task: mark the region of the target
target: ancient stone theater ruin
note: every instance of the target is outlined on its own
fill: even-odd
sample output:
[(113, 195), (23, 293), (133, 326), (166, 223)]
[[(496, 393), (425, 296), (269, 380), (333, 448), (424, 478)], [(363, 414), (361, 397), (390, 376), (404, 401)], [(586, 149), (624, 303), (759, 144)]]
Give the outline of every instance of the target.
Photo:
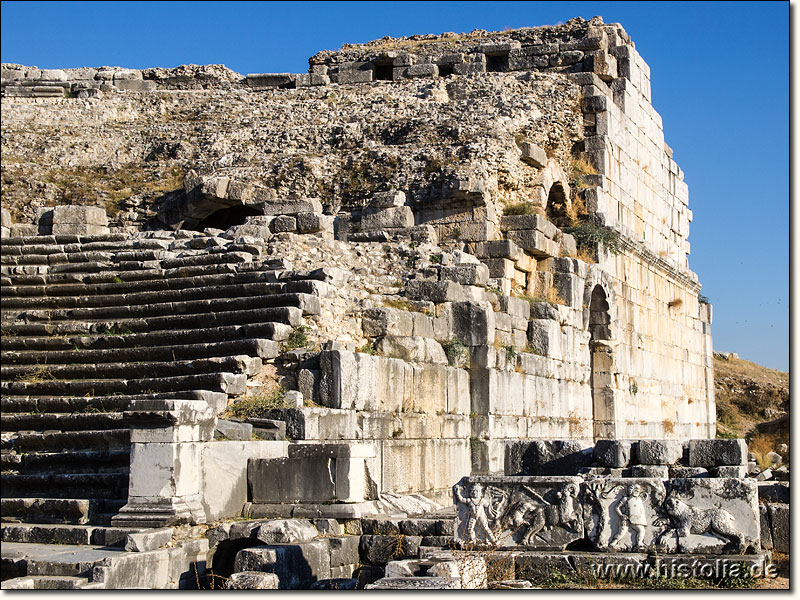
[(575, 548), (647, 559), (651, 546), (671, 552), (741, 553), (751, 563), (762, 561), (755, 483), (746, 478), (746, 448), (741, 440), (716, 440), (709, 307), (689, 266), (689, 193), (650, 99), (650, 71), (622, 27), (594, 18), (551, 27), (379, 40), (313, 55), (307, 74), (238, 74), (220, 65), (134, 70), (112, 67), (52, 70), (2, 65), (3, 218), (2, 223), (3, 587), (193, 587), (224, 578), (229, 587), (364, 585), (391, 587), (401, 575), (419, 587), (475, 587), (481, 576), (454, 576), (454, 556), (469, 546), (525, 549), (507, 579), (520, 580), (539, 563), (522, 560), (544, 548), (556, 557)]

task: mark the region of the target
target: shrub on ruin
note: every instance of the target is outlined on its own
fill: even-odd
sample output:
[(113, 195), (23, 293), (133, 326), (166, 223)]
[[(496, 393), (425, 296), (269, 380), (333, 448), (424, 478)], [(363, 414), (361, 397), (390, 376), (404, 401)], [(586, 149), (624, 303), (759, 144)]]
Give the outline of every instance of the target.
[(306, 348), (309, 344), (308, 334), (310, 331), (310, 327), (300, 325), (294, 328), (283, 344), (283, 350), (284, 352), (300, 348)]
[(284, 386), (279, 386), (268, 392), (256, 392), (251, 395), (247, 395), (230, 406), (226, 412), (226, 416), (230, 416), (242, 418), (259, 417), (270, 410), (287, 407), (285, 398), (286, 392)]
[(586, 249), (591, 251), (602, 246), (607, 251), (613, 254), (619, 254), (621, 251), (621, 243), (619, 233), (608, 227), (603, 225), (599, 225), (588, 221), (581, 221), (578, 225), (564, 228), (564, 232), (574, 236), (578, 249)]

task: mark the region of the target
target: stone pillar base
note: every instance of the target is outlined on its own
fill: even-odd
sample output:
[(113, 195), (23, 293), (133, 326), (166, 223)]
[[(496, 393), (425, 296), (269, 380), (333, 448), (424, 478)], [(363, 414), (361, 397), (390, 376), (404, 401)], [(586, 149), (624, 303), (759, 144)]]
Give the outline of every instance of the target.
[(206, 522), (205, 512), (200, 502), (200, 498), (198, 496), (183, 498), (135, 498), (121, 508), (119, 513), (112, 518), (112, 525), (116, 527), (161, 527), (187, 523), (197, 524)]

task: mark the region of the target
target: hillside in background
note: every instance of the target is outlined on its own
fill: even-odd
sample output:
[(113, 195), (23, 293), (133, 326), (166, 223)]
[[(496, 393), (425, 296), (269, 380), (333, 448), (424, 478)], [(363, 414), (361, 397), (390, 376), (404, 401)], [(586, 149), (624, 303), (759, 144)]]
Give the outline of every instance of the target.
[[(715, 391), (717, 414), (717, 437), (745, 437), (750, 443), (751, 451), (758, 449), (778, 451), (779, 444), (789, 444), (789, 373), (767, 368), (739, 358), (734, 354), (714, 352)], [(787, 462), (788, 453), (780, 452)]]

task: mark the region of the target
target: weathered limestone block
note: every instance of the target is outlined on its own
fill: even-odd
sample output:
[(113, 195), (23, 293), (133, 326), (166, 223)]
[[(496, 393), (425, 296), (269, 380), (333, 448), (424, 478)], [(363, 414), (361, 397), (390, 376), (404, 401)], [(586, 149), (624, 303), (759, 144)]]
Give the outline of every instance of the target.
[(544, 476), (570, 476), (577, 475), (582, 468), (590, 466), (593, 461), (593, 449), (589, 443), (579, 440), (536, 440), (510, 442), (506, 444), (505, 461), (505, 475)]
[(52, 235), (95, 235), (108, 233), (108, 222), (105, 210), (98, 207), (74, 205), (76, 206), (57, 206), (52, 209)]
[(550, 549), (564, 549), (569, 543), (583, 538), (584, 532), (583, 515), (580, 496), (582, 477), (486, 477), (477, 476), (462, 478), (452, 489), (457, 511), (456, 542), (463, 547), (494, 547), (520, 546)]
[(295, 232), (297, 229), (297, 220), (295, 217), (286, 215), (280, 215), (273, 219), (270, 224), (270, 230), (274, 233)]
[(405, 205), (406, 201), (406, 195), (403, 191), (393, 190), (385, 192), (380, 192), (374, 193), (369, 203), (370, 208), (377, 209), (384, 209), (401, 207)]
[(539, 169), (545, 168), (547, 164), (547, 156), (545, 150), (531, 142), (523, 142), (521, 147), (522, 155), (522, 160), (528, 164)]
[(491, 240), (493, 241), (479, 242), (475, 244), (475, 255), (481, 258), (505, 258), (515, 262), (520, 260), (524, 257), (524, 253), (512, 240)]
[(690, 466), (698, 466), (705, 467), (714, 466), (747, 465), (747, 443), (741, 439), (699, 439), (689, 441), (689, 456)]
[(296, 215), (297, 230), (301, 233), (333, 232), (334, 226), (334, 217), (330, 215), (326, 215), (317, 213), (301, 212)]
[(595, 445), (594, 450), (595, 457), (600, 464), (607, 467), (618, 468), (623, 468), (629, 466), (633, 452), (635, 442), (627, 440), (598, 440)]
[(329, 76), (327, 74), (307, 73), (302, 74), (297, 74), (295, 77), (295, 84), (297, 88), (329, 85), (331, 81)]
[(124, 548), (126, 552), (142, 552), (154, 550), (166, 546), (172, 539), (174, 528), (159, 528), (137, 533), (131, 533), (126, 536)]
[(773, 548), (777, 552), (789, 553), (790, 545), (790, 525), (789, 504), (782, 504), (776, 503), (767, 505), (769, 513), (770, 530)]
[(333, 68), (330, 73), (332, 81), (342, 84), (370, 82), (374, 80), (374, 64), (371, 62), (361, 62), (356, 61), (340, 63)]
[(249, 87), (253, 89), (286, 88), (291, 88), (295, 86), (296, 75), (291, 73), (264, 73), (262, 74), (248, 74), (246, 77), (246, 82)]
[(255, 571), (276, 574), (279, 580), (278, 589), (300, 589), (307, 588), (315, 581), (330, 578), (330, 555), (327, 542), (323, 540), (312, 540), (284, 546), (257, 546), (242, 550), (236, 555), (235, 568), (236, 572), (247, 571)]
[(369, 444), (294, 444), (289, 446), (289, 457), (273, 459), (249, 459), (248, 464), (248, 479), (252, 501), (264, 503), (308, 502), (363, 502), (369, 493), (366, 485), (365, 460), (375, 456), (375, 448)]
[(528, 327), (528, 341), (532, 351), (537, 354), (548, 357), (560, 359), (563, 357), (562, 342), (563, 334), (559, 322), (555, 320), (547, 319), (530, 319)]
[(743, 478), (747, 476), (747, 467), (742, 465), (735, 466), (723, 466), (717, 467), (716, 474), (717, 477), (723, 478), (727, 477), (732, 478)]
[(666, 530), (661, 507), (666, 497), (665, 483), (660, 479), (630, 478), (598, 478), (585, 482), (585, 492), (586, 512), (585, 517), (587, 537), (599, 551), (643, 551), (651, 547)]
[(251, 439), (253, 428), (252, 424), (225, 420), (223, 419), (218, 419), (216, 425), (215, 433), (217, 433), (229, 440), (243, 441), (247, 441)]
[(679, 461), (683, 455), (683, 445), (681, 441), (677, 440), (641, 440), (638, 445), (638, 462), (643, 465), (672, 465)]
[(557, 257), (560, 253), (559, 244), (540, 231), (534, 230), (508, 230), (507, 237), (516, 243), (524, 250), (531, 253), (535, 258)]
[(407, 206), (401, 206), (397, 207), (383, 209), (375, 212), (367, 213), (362, 216), (361, 223), (362, 231), (371, 231), (385, 229), (410, 228), (414, 226), (414, 217), (412, 209)]
[(257, 571), (242, 571), (231, 574), (225, 585), (225, 589), (242, 590), (254, 590), (279, 589), (279, 579), (276, 574)]
[(359, 544), (359, 554), (363, 562), (374, 565), (384, 565), (394, 559), (409, 559), (418, 557), (421, 540), (420, 536), (369, 535), (362, 535)]
[(378, 337), (387, 335), (398, 336), (411, 336), (413, 333), (414, 313), (408, 311), (386, 307), (367, 309), (363, 314), (362, 319), (362, 328), (365, 336), (372, 337)]
[(631, 467), (630, 472), (631, 477), (640, 478), (656, 478), (667, 479), (669, 476), (669, 468), (665, 465), (635, 465)]
[(443, 280), (453, 281), (462, 285), (473, 285), (484, 286), (488, 283), (489, 273), (489, 268), (481, 263), (476, 264), (462, 264), (451, 266), (442, 267), (440, 274), (440, 279)]
[(515, 274), (515, 263), (511, 260), (503, 258), (498, 258), (494, 259), (491, 258), (483, 260), (488, 268), (488, 276), (491, 278), (498, 278), (513, 279)]
[(494, 342), (495, 334), (495, 325), (494, 310), (489, 302), (453, 302), (452, 307), (453, 322), (452, 327), (452, 336), (468, 346), (475, 346), (490, 345)]
[(401, 359), (410, 362), (415, 362), (439, 364), (448, 364), (448, 359), (441, 345), (433, 339), (415, 336), (385, 336), (378, 341), (376, 345), (377, 351), (384, 356)]
[(501, 217), (500, 225), (501, 231), (535, 230), (541, 232), (548, 238), (554, 239), (559, 231), (547, 218), (541, 215), (529, 214), (531, 215), (509, 215)]
[(710, 476), (708, 469), (700, 467), (693, 467), (671, 466), (668, 470), (670, 479), (681, 479), (685, 478), (706, 477)]
[(319, 199), (315, 198), (307, 198), (303, 199), (270, 200), (258, 206), (263, 209), (263, 214), (267, 216), (286, 215), (296, 215), (300, 213), (322, 213), (322, 205)]

